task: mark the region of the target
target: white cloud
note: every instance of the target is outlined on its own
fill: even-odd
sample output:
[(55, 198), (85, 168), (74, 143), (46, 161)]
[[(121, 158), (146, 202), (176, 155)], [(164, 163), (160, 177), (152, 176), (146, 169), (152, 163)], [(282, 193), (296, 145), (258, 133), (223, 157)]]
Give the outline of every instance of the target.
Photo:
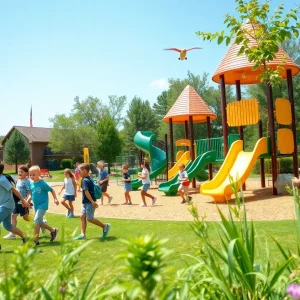
[(162, 89), (167, 89), (169, 86), (168, 80), (164, 78), (162, 78), (151, 82), (149, 86), (153, 88)]

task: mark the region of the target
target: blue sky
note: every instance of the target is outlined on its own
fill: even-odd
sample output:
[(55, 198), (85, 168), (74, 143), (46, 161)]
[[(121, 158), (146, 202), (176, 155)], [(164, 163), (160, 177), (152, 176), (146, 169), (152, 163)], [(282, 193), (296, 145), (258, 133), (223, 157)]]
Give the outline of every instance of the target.
[[(234, 13), (235, 0), (181, 0), (113, 0), (109, 1), (99, 0), (57, 0), (47, 1), (33, 0), (27, 1), (17, 0), (0, 0), (0, 34), (1, 38), (0, 57), (0, 87), (1, 121), (0, 135), (5, 135), (13, 125), (29, 126), (30, 105), (33, 107), (33, 126), (50, 127), (49, 118), (58, 113), (69, 113), (72, 108), (74, 96), (78, 96), (83, 99), (90, 95), (98, 97), (106, 103), (108, 95), (126, 95), (129, 101), (136, 95), (153, 103), (165, 87), (168, 78), (185, 78), (188, 70), (199, 75), (206, 71), (212, 75), (226, 52), (226, 47), (201, 41), (194, 33), (199, 30), (214, 31), (223, 29), (223, 21), (225, 13)], [(188, 61), (178, 61), (176, 52), (163, 51), (162, 49), (170, 47), (185, 48), (199, 46), (205, 49), (188, 52)], [(287, 8), (293, 7), (298, 0), (287, 0), (283, 1), (273, 0), (272, 5), (284, 2)]]

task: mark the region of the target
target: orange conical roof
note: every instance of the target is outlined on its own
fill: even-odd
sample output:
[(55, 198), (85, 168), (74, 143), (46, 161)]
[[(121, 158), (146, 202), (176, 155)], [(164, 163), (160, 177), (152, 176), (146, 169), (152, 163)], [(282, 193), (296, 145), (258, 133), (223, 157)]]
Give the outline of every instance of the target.
[(163, 119), (163, 121), (168, 122), (171, 117), (173, 123), (184, 123), (185, 121), (189, 121), (189, 116), (193, 116), (193, 122), (197, 123), (206, 121), (207, 117), (210, 117), (212, 121), (218, 117), (213, 113), (205, 102), (197, 93), (194, 88), (189, 85), (187, 85), (178, 98), (174, 104)]
[[(242, 44), (237, 45), (234, 41), (220, 64), (212, 78), (213, 81), (219, 83), (220, 79), (220, 75), (224, 74), (225, 80), (225, 84), (235, 84), (236, 80), (240, 80), (240, 84), (249, 84), (260, 83), (259, 76), (261, 73), (261, 69), (253, 71), (253, 63), (250, 63), (245, 55), (238, 56), (237, 54), (241, 48)], [(284, 50), (280, 47), (275, 59), (267, 63), (268, 67), (276, 69), (279, 65), (283, 68), (280, 74), (281, 78), (286, 78), (286, 70), (291, 69), (292, 73), (292, 77), (299, 73), (300, 69), (298, 65), (288, 56)], [(253, 31), (252, 26), (249, 22), (245, 24), (244, 23), (243, 28)], [(249, 39), (250, 41), (249, 46), (256, 46), (257, 42), (250, 37)]]

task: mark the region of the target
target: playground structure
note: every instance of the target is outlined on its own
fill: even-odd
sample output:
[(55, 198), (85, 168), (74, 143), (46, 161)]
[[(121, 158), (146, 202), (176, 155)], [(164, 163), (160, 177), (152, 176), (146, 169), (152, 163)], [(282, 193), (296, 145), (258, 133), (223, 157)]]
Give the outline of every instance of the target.
[[(267, 63), (267, 66), (275, 69), (279, 67), (281, 71), (281, 78), (287, 78), (289, 99), (276, 99), (276, 118), (279, 128), (277, 132), (277, 140), (275, 132), (274, 102), (271, 84), (266, 83), (266, 90), (267, 94), (270, 141), (269, 151), (265, 147), (265, 142), (261, 142), (263, 135), (262, 123), (259, 119), (259, 112), (258, 105), (255, 101), (249, 102), (241, 99), (241, 85), (260, 83), (259, 76), (261, 73), (261, 69), (253, 71), (253, 65), (248, 60), (246, 56), (238, 56), (237, 54), (241, 46), (233, 42), (212, 78), (215, 82), (220, 84), (221, 94), (222, 123), (224, 147), (224, 155), (231, 156), (233, 152), (228, 153), (229, 148), (228, 141), (228, 126), (238, 126), (240, 138), (243, 143), (244, 140), (243, 127), (249, 125), (258, 124), (260, 138), (252, 154), (247, 153), (247, 156), (257, 157), (259, 153), (266, 152), (260, 158), (261, 187), (265, 187), (264, 157), (271, 157), (273, 190), (273, 195), (277, 195), (277, 191), (274, 185), (277, 179), (277, 156), (293, 156), (294, 176), (298, 177), (298, 164), (296, 138), (296, 131), (293, 86), (292, 77), (299, 73), (300, 69), (284, 51), (280, 48), (274, 60)], [(228, 181), (229, 175), (233, 178), (240, 178), (238, 181), (238, 187), (245, 181), (250, 168), (252, 165), (252, 159), (249, 161), (247, 171), (243, 166), (241, 157), (246, 155), (244, 151), (239, 151), (240, 154), (236, 156), (236, 161), (232, 166), (226, 162), (215, 178), (213, 183), (204, 183), (201, 187), (201, 192), (213, 196), (215, 200), (222, 201), (228, 200), (230, 192), (228, 192), (228, 185), (224, 184)], [(237, 102), (226, 105), (226, 91), (225, 84), (236, 85), (236, 92)], [(217, 192), (215, 188), (217, 184), (227, 185), (222, 190)], [(253, 30), (249, 23), (242, 25), (249, 30)], [(250, 38), (250, 45), (256, 45), (256, 41)], [(226, 164), (232, 168), (225, 168)], [(250, 103), (251, 107), (247, 107)], [(237, 164), (240, 160), (241, 164)]]

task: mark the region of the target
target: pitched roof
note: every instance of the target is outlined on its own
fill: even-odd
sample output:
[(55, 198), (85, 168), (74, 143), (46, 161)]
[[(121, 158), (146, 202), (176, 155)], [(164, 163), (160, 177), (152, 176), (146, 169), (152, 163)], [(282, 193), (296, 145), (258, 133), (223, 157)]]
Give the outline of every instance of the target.
[[(240, 80), (240, 84), (249, 84), (260, 83), (259, 75), (262, 73), (262, 68), (254, 71), (252, 69), (254, 64), (249, 62), (246, 55), (237, 55), (242, 45), (242, 44), (237, 45), (234, 41), (227, 52), (214, 74), (212, 78), (213, 81), (219, 83), (220, 79), (220, 75), (224, 74), (225, 80), (225, 84), (235, 84), (236, 80)], [(298, 65), (293, 61), (281, 47), (279, 47), (279, 50), (274, 60), (267, 63), (268, 68), (276, 69), (278, 66), (282, 67), (280, 74), (282, 78), (287, 78), (286, 70), (291, 69), (292, 73), (292, 77), (299, 73), (300, 69)], [(249, 37), (249, 46), (257, 46), (257, 42), (253, 38)], [(242, 26), (247, 30), (253, 30), (251, 23), (246, 23)], [(259, 25), (254, 25), (255, 28)]]
[(170, 109), (163, 119), (163, 121), (168, 122), (171, 117), (173, 123), (184, 123), (185, 121), (189, 121), (189, 116), (193, 116), (193, 122), (197, 123), (202, 122), (206, 122), (208, 116), (212, 120), (216, 119), (217, 117), (211, 110), (205, 102), (197, 93), (193, 87), (189, 85), (187, 85), (178, 98), (174, 104)]
[(48, 143), (50, 139), (51, 133), (52, 128), (35, 127), (17, 126), (13, 126), (6, 136), (5, 137), (2, 142), (3, 145), (15, 129), (17, 130), (25, 136), (29, 141), (29, 143), (40, 142), (44, 143)]

